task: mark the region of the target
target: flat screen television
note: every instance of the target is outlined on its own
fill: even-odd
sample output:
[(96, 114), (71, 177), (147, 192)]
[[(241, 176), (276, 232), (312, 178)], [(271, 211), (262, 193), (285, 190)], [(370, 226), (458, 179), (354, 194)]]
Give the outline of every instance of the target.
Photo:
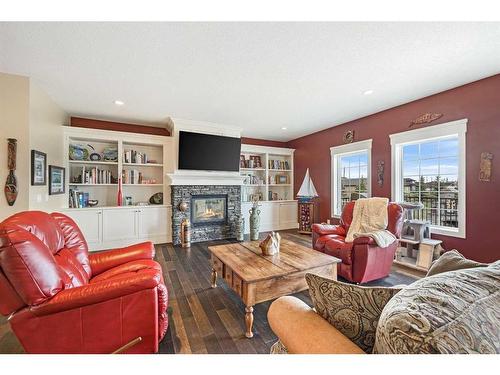
[(241, 138), (212, 135), (180, 131), (179, 138), (179, 156), (178, 165), (179, 169), (188, 170), (232, 171), (239, 171), (239, 165), (241, 146)]

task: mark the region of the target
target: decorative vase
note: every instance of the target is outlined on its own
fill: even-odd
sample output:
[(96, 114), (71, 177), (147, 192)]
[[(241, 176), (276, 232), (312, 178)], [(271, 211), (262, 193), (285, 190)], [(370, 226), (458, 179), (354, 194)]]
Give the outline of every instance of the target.
[(8, 165), (9, 173), (6, 180), (4, 191), (7, 202), (9, 206), (13, 206), (17, 198), (18, 192), (17, 179), (14, 173), (16, 166), (17, 142), (17, 140), (12, 138), (8, 138)]
[(120, 177), (118, 180), (118, 185), (117, 202), (117, 206), (122, 206), (123, 204), (122, 184), (122, 181)]
[(254, 241), (259, 239), (260, 212), (260, 210), (256, 207), (252, 207), (249, 212), (250, 214), (250, 240)]

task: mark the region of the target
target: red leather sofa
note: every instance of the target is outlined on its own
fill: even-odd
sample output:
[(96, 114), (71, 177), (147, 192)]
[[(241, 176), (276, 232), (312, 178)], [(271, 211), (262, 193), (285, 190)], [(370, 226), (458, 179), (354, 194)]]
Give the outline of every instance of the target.
[[(364, 237), (356, 238), (351, 244), (344, 241), (353, 218), (354, 201), (346, 203), (341, 216), (339, 225), (313, 224), (312, 231), (312, 244), (314, 249), (343, 260), (338, 265), (338, 275), (352, 282), (359, 283), (364, 283), (385, 277), (389, 275), (398, 243), (398, 241), (394, 241), (392, 244), (385, 248), (378, 247), (372, 238)], [(400, 238), (403, 222), (403, 210), (401, 206), (395, 203), (389, 203), (388, 208), (388, 225), (387, 230), (394, 234), (398, 238)]]
[(27, 353), (111, 353), (134, 341), (139, 342), (123, 352), (130, 353), (153, 353), (158, 351), (158, 344), (168, 328), (168, 318), (166, 312), (168, 297), (162, 274), (161, 266), (153, 260), (155, 251), (151, 241), (123, 248), (97, 253), (90, 253), (81, 231), (72, 219), (60, 213), (48, 213), (37, 211), (28, 211), (15, 214), (0, 223), (0, 313), (8, 318), (15, 334)]

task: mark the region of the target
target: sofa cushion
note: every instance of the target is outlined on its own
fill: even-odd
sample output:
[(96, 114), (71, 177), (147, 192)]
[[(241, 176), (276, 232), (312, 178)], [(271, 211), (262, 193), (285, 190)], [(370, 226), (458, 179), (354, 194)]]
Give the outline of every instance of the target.
[(311, 298), (317, 313), (325, 319), (343, 334), (366, 352), (371, 352), (375, 341), (375, 333), (379, 317), (384, 307), (392, 297), (402, 289), (398, 288), (376, 287), (365, 287), (348, 284), (324, 278), (317, 275), (310, 274), (306, 274), (306, 280), (308, 284)]
[(44, 243), (38, 238), (32, 234), (22, 229), (7, 230), (4, 228), (0, 228), (3, 238), (0, 250), (0, 267), (7, 278), (25, 304), (30, 305), (35, 305), (40, 304), (52, 297), (64, 288), (64, 284), (61, 275), (62, 273), (52, 254)]
[(428, 271), (426, 276), (430, 276), (441, 273), (451, 271), (470, 268), (480, 267), (484, 267), (488, 266), (488, 264), (476, 262), (472, 260), (466, 258), (456, 250), (452, 250), (444, 253), (441, 257), (434, 261)]
[(332, 239), (336, 239), (335, 238), (339, 239), (343, 239), (345, 237), (334, 234), (330, 234), (328, 235), (323, 235), (319, 237), (316, 241), (315, 246), (314, 246), (316, 250), (323, 251), (325, 250), (326, 243)]
[(345, 242), (345, 237), (337, 236), (327, 241), (325, 245), (324, 252), (329, 255), (333, 256), (342, 260), (343, 263), (351, 265), (352, 263), (352, 252), (353, 242), (349, 243)]
[(424, 278), (408, 286), (390, 300), (381, 314), (377, 328), (374, 352), (399, 354), (400, 353), (416, 354), (423, 353), (500, 353), (499, 331), (500, 323), (500, 261), (486, 267), (472, 268), (447, 272)]
[(2, 222), (6, 229), (22, 229), (31, 233), (44, 243), (49, 250), (54, 254), (64, 247), (64, 237), (60, 227), (53, 217), (51, 217), (48, 213), (40, 211), (25, 211), (11, 216)]

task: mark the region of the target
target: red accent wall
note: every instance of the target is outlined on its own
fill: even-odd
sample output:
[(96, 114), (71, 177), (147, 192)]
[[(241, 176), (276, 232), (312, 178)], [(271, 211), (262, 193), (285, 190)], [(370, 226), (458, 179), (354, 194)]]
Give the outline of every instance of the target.
[(93, 119), (77, 117), (70, 117), (70, 126), (106, 130), (126, 132), (145, 134), (166, 136), (170, 136), (170, 132), (164, 128), (142, 125), (136, 124), (132, 124), (108, 121)]
[(286, 142), (274, 141), (270, 140), (266, 140), (253, 138), (241, 137), (241, 141), (243, 144), (258, 145), (262, 146), (279, 147), (288, 147), (288, 143)]
[[(372, 138), (372, 196), (391, 197), (391, 159), (390, 134), (465, 118), (468, 118), (466, 141), (466, 239), (444, 236), (433, 235), (434, 238), (443, 239), (446, 250), (457, 249), (467, 257), (478, 261), (489, 262), (500, 259), (500, 242), (498, 234), (500, 226), (500, 74), (409, 103), (334, 127), (288, 142), (288, 147), (295, 148), (295, 190), (299, 188), (307, 168), (309, 168), (311, 176), (320, 196), (320, 214), (323, 221), (330, 217), (330, 147), (341, 145), (344, 132), (351, 129), (355, 131), (355, 142)], [(491, 182), (479, 182), (480, 152), (490, 152), (494, 153)], [(409, 128), (410, 121), (427, 112), (442, 113), (443, 117), (428, 125), (420, 125)], [(385, 161), (384, 183), (382, 187), (377, 185), (376, 166), (379, 160)]]

